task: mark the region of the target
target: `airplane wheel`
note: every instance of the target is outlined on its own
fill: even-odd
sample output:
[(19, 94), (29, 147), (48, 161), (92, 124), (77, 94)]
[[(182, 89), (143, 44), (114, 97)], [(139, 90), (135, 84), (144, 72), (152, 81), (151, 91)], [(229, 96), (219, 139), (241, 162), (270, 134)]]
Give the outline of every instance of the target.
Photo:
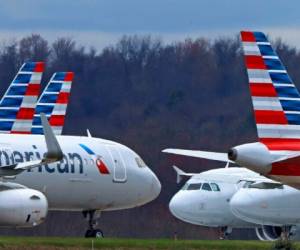
[(103, 233), (100, 229), (95, 229), (94, 232), (95, 237), (98, 238), (104, 238), (104, 234)]
[(104, 237), (103, 233), (100, 229), (96, 229), (92, 230), (91, 229), (87, 230), (85, 234), (85, 238), (102, 238)]

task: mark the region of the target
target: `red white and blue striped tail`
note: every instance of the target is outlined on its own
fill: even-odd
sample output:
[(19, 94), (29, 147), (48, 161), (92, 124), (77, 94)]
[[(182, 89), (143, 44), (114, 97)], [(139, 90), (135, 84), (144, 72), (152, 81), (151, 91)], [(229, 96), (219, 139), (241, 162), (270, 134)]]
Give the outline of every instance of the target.
[(31, 130), (32, 134), (43, 134), (42, 124), (41, 122), (40, 113), (45, 113), (48, 119), (49, 123), (53, 130), (56, 135), (61, 135), (63, 129), (66, 112), (73, 79), (74, 75), (73, 72), (57, 72), (54, 73), (45, 89), (39, 99), (36, 108), (34, 116), (33, 125)]
[(32, 122), (37, 101), (39, 93), (42, 74), (44, 70), (44, 62), (28, 62), (23, 64), (19, 71), (4, 95), (0, 102), (0, 133), (7, 133), (30, 134), (31, 130)]
[(249, 81), (257, 128), (258, 136), (261, 142), (265, 144), (271, 150), (300, 150), (300, 97), (299, 93), (288, 74), (285, 68), (264, 33), (260, 32), (241, 31), (241, 35)]

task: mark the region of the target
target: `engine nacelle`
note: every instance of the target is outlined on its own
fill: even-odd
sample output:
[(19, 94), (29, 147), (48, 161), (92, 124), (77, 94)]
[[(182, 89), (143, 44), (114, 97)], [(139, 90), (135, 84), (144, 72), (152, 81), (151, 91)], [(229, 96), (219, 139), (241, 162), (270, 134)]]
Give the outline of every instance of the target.
[(277, 226), (268, 226), (264, 225), (263, 227), (262, 225), (262, 230), (264, 235), (266, 239), (270, 241), (274, 241), (280, 238), (282, 233), (282, 228)]
[(274, 226), (262, 225), (261, 227), (257, 227), (255, 230), (257, 236), (259, 240), (266, 241), (273, 241), (277, 240), (281, 237), (283, 233), (287, 235), (285, 236), (289, 238), (295, 236), (295, 228), (292, 226), (282, 226), (284, 227)]
[(37, 225), (43, 222), (47, 216), (48, 208), (48, 203), (45, 195), (40, 192), (36, 190), (24, 188), (20, 188), (16, 189), (11, 189), (0, 191), (0, 227), (32, 227)]
[(271, 171), (273, 158), (268, 149), (264, 144), (257, 142), (256, 143), (252, 143), (240, 145), (233, 148), (229, 150), (228, 154), (228, 158), (232, 161), (243, 167), (245, 167), (254, 171), (261, 174), (265, 175), (269, 173)]

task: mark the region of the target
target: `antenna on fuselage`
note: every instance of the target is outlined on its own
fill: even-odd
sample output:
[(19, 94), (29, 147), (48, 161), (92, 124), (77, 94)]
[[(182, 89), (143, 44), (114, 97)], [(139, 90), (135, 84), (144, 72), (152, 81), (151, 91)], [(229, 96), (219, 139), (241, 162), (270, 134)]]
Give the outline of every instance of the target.
[(229, 163), (229, 160), (225, 166), (225, 168), (229, 168), (230, 161)]

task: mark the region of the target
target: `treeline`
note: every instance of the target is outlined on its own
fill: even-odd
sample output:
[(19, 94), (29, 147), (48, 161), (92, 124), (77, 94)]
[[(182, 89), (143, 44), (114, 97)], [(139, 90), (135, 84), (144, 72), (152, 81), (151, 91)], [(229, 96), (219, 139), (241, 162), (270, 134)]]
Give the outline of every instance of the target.
[[(137, 151), (157, 174), (162, 183), (162, 193), (157, 200), (146, 206), (131, 210), (104, 214), (100, 223), (106, 234), (112, 236), (151, 237), (171, 237), (176, 232), (181, 237), (203, 238), (208, 237), (216, 237), (218, 231), (194, 226), (180, 222), (171, 216), (168, 210), (168, 203), (173, 194), (180, 188), (175, 182), (175, 174), (170, 165), (176, 164), (187, 171), (196, 172), (223, 165), (210, 162), (180, 157), (172, 157), (162, 154), (161, 150), (167, 147), (173, 147), (208, 150), (227, 151), (229, 147), (237, 144), (256, 140), (256, 135), (246, 73), (238, 37), (210, 41), (202, 38), (169, 44), (164, 44), (161, 40), (147, 36), (125, 36), (116, 44), (105, 48), (101, 51), (79, 45), (74, 40), (67, 38), (59, 38), (51, 44), (39, 35), (34, 34), (17, 41), (6, 43), (2, 42), (0, 46), (0, 89), (2, 94), (5, 90), (20, 66), (25, 61), (46, 61), (46, 71), (42, 80), (45, 85), (53, 72), (58, 71), (75, 71), (75, 77), (64, 133), (82, 135), (88, 127), (94, 136), (120, 141)], [(22, 230), (20, 234), (80, 235), (84, 232), (86, 225), (80, 214), (53, 213), (45, 224), (36, 229)], [(277, 39), (274, 45), (296, 83), (300, 81), (299, 61), (300, 55), (297, 50)], [(16, 230), (2, 230), (1, 233), (14, 233)]]

